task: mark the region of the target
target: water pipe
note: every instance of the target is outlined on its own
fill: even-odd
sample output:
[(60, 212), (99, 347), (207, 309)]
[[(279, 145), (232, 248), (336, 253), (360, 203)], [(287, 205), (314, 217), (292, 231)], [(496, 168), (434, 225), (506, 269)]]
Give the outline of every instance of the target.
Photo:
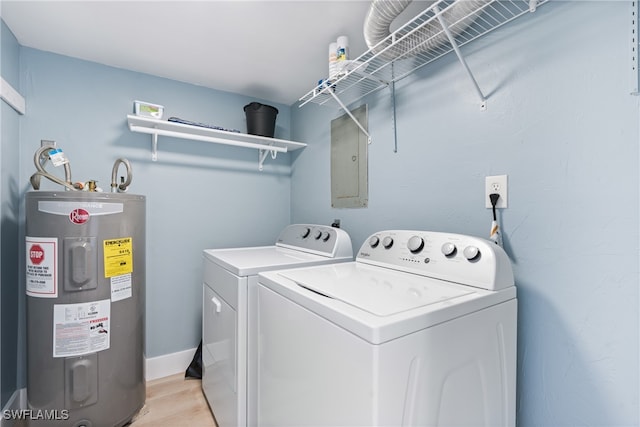
[[(126, 192), (127, 188), (131, 184), (132, 176), (132, 168), (130, 162), (126, 159), (122, 158), (118, 158), (115, 162), (112, 170), (111, 183), (111, 192)], [(124, 164), (126, 168), (127, 176), (126, 181), (122, 182), (119, 185), (117, 182), (117, 176), (118, 168), (120, 164)]]
[[(43, 146), (36, 150), (34, 154), (34, 163), (37, 171), (30, 177), (30, 181), (34, 190), (39, 190), (40, 184), (40, 179), (42, 176), (64, 187), (68, 190), (76, 191), (78, 188), (72, 184), (70, 166), (68, 162), (64, 163), (65, 181), (49, 173), (44, 169), (44, 165), (49, 159), (49, 155), (42, 156), (49, 151), (52, 150), (52, 146)], [(44, 162), (41, 161), (44, 157)]]

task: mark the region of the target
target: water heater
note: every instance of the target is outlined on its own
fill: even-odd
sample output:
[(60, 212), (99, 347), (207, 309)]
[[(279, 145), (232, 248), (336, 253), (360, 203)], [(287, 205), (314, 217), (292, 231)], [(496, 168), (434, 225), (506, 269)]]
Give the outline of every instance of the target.
[(145, 403), (144, 359), (145, 267), (145, 219), (146, 201), (144, 196), (124, 193), (64, 191), (31, 191), (26, 194), (26, 238), (27, 346), (27, 394), (30, 413), (42, 415), (31, 421), (31, 425), (44, 426), (97, 427), (126, 425)]

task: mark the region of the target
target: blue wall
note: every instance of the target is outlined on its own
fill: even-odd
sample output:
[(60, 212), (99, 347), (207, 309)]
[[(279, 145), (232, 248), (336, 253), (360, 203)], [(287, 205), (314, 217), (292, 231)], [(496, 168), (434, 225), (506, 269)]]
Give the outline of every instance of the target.
[[(133, 166), (133, 180), (129, 192), (147, 195), (147, 358), (197, 347), (201, 331), (201, 302), (202, 250), (206, 248), (273, 244), (278, 233), (290, 220), (290, 160), (287, 154), (266, 162), (263, 173), (258, 171), (258, 154), (256, 150), (218, 145), (210, 143), (159, 137), (159, 162), (151, 162), (151, 136), (128, 131), (126, 115), (132, 113), (134, 99), (165, 105), (165, 118), (175, 116), (230, 128), (246, 129), (243, 106), (250, 102), (249, 98), (105, 66), (23, 47), (21, 51), (21, 86), (28, 103), (28, 113), (21, 119), (20, 172), (20, 196), (29, 189), (29, 176), (35, 171), (32, 158), (42, 139), (54, 139), (70, 159), (73, 180), (98, 179), (98, 185), (108, 191), (112, 166), (118, 157), (128, 158)], [(289, 107), (275, 104), (281, 111), (277, 119), (276, 137), (289, 138)], [(48, 183), (42, 187), (58, 189), (55, 185)]]
[(365, 99), (369, 106), (369, 128), (373, 141), (369, 148), (369, 208), (339, 211), (330, 207), (330, 120), (343, 113), (326, 107), (308, 106), (292, 110), (293, 138), (310, 144), (294, 162), (292, 182), (292, 221), (314, 221), (337, 217), (358, 245), (371, 233), (385, 229), (429, 229), (488, 236), (491, 212), (484, 207), (484, 176), (508, 174), (510, 206), (500, 214), (505, 245), (514, 265), (519, 298), (518, 388), (518, 426), (638, 426), (639, 336), (639, 202), (638, 97), (631, 96), (631, 8), (629, 2), (552, 2), (463, 49), (469, 64), (488, 99), (488, 111), (480, 112), (478, 97), (453, 54), (397, 84), (398, 154), (394, 154), (388, 91)]
[[(18, 192), (19, 152), (19, 114), (4, 102), (0, 102), (0, 253), (2, 261), (0, 265), (0, 404), (3, 408), (16, 389), (18, 382), (18, 359), (22, 356), (21, 346), (23, 339), (19, 330), (19, 307), (23, 300), (19, 291), (19, 259), (19, 206), (20, 196)], [(19, 46), (16, 39), (3, 21), (0, 21), (0, 66), (2, 78), (14, 88), (19, 88)]]

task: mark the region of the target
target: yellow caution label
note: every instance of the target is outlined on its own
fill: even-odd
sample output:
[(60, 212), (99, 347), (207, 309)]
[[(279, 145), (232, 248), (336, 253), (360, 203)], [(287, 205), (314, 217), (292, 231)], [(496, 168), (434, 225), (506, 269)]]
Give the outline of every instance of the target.
[(133, 256), (132, 237), (125, 237), (123, 238), (104, 240), (103, 242), (104, 262), (105, 278), (117, 276), (133, 272)]

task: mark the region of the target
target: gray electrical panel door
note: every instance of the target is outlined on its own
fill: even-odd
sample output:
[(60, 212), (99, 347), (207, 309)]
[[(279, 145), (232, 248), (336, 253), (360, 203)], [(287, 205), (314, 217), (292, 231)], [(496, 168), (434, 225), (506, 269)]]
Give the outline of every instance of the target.
[[(331, 121), (331, 205), (335, 208), (358, 208), (367, 207), (368, 199), (367, 136), (362, 132), (354, 121), (346, 113), (342, 116)], [(364, 128), (368, 130), (368, 114), (366, 103), (351, 112), (358, 121)]]

